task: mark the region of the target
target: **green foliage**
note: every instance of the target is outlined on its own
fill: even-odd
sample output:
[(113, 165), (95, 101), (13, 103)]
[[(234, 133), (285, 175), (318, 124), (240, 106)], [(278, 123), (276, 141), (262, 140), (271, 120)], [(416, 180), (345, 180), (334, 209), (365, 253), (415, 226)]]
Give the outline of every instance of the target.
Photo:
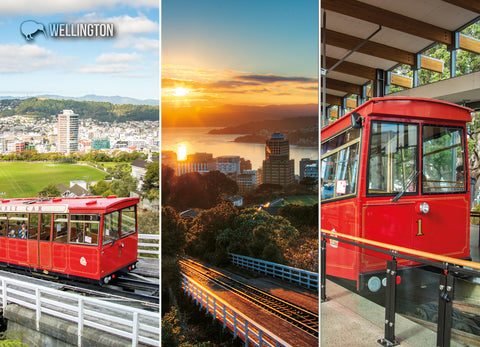
[(186, 226), (184, 222), (179, 216), (179, 215), (173, 208), (166, 206), (168, 207), (162, 207), (162, 234), (161, 232), (162, 240), (162, 256), (175, 256), (181, 254), (185, 245)]
[(186, 173), (178, 177), (173, 175), (173, 171), (169, 167), (162, 166), (162, 188), (166, 189), (162, 193), (162, 198), (163, 204), (171, 206), (180, 211), (192, 208), (198, 208), (207, 209), (212, 207), (221, 201), (225, 195), (231, 195), (237, 193), (238, 187), (235, 182), (219, 171), (212, 171), (202, 175), (197, 172)]
[(179, 316), (180, 314), (176, 308), (172, 306), (169, 312), (166, 313), (162, 318), (162, 323), (161, 332), (162, 340), (161, 342), (162, 346), (170, 346), (172, 347), (181, 345), (185, 338), (181, 333), (181, 329)]
[(288, 248), (294, 244), (295, 237), (298, 237), (298, 230), (293, 227), (288, 221), (282, 217), (274, 217), (265, 212), (251, 208), (243, 210), (236, 215), (228, 227), (220, 231), (216, 240), (216, 253), (222, 255), (230, 252), (279, 263), (285, 263), (286, 259), (284, 255)]
[(128, 197), (130, 196), (130, 192), (134, 192), (137, 191), (138, 183), (138, 179), (135, 178), (131, 176), (127, 176), (122, 179), (113, 181), (109, 188), (109, 190), (113, 192), (113, 195), (115, 195), (119, 197)]
[(223, 254), (221, 255), (217, 252), (216, 241), (218, 235), (221, 230), (229, 227), (237, 213), (237, 209), (229, 202), (223, 202), (208, 210), (201, 212), (193, 221), (189, 227), (187, 232), (186, 239), (187, 243), (186, 248), (186, 253), (210, 261), (215, 264), (218, 264), (224, 261)]
[(318, 203), (310, 206), (303, 206), (291, 204), (284, 206), (279, 209), (278, 214), (283, 217), (290, 221), (291, 224), (297, 228), (305, 227), (309, 227), (313, 228), (318, 226)]
[(53, 197), (59, 197), (61, 194), (60, 190), (57, 187), (55, 183), (50, 183), (42, 189), (42, 192), (44, 192), (48, 193), (48, 196)]
[(123, 105), (116, 105), (106, 102), (81, 101), (69, 100), (42, 99), (36, 98), (29, 98), (24, 100), (14, 109), (1, 111), (0, 115), (5, 116), (13, 114), (26, 115), (33, 115), (43, 117), (48, 117), (52, 115), (57, 115), (65, 109), (72, 109), (78, 114), (80, 119), (85, 118), (90, 118), (101, 121), (106, 121), (110, 122), (117, 121), (122, 122), (135, 120), (140, 121), (148, 120), (155, 121), (159, 120), (159, 107), (146, 105), (133, 105), (129, 104)]
[(151, 198), (159, 198), (159, 162), (152, 162), (147, 164), (146, 169), (146, 173), (143, 180), (142, 190), (145, 194)]

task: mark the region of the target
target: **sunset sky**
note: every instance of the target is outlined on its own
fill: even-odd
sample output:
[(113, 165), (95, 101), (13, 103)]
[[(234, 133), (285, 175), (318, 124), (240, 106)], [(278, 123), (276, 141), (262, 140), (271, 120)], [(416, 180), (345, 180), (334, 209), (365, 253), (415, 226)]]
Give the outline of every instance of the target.
[(294, 1), (269, 1), (247, 0), (241, 1), (199, 0), (161, 0), (161, 36), (162, 118), (170, 113), (164, 111), (179, 108), (205, 109), (225, 105), (259, 106), (274, 105), (312, 104), (318, 103), (318, 0)]

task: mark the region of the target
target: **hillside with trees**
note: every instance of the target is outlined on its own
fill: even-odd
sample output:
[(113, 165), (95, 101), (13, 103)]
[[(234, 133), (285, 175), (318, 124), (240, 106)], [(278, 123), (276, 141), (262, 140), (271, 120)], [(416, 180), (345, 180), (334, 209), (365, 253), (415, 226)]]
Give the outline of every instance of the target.
[(159, 106), (123, 104), (114, 104), (106, 102), (83, 101), (69, 100), (60, 100), (41, 98), (29, 98), (19, 102), (9, 101), (9, 108), (2, 108), (0, 111), (0, 116), (24, 115), (28, 115), (40, 117), (49, 117), (52, 115), (57, 115), (65, 109), (72, 109), (81, 118), (91, 118), (96, 120), (109, 122), (142, 121), (148, 120), (155, 121), (159, 120)]

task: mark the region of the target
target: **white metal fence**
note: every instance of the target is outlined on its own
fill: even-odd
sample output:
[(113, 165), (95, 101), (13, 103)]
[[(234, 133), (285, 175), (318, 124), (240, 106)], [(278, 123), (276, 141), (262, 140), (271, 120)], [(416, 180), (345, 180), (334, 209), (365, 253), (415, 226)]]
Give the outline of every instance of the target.
[(270, 347), (275, 346), (282, 346), (289, 347), (290, 345), (252, 320), (237, 311), (223, 300), (208, 290), (192, 279), (182, 274), (183, 279), (182, 286), (184, 292), (194, 300), (196, 304), (203, 308), (216, 319), (222, 322), (224, 330), (226, 327), (233, 332), (234, 338), (240, 337), (245, 342), (245, 346), (252, 345), (258, 347), (266, 346)]
[(237, 266), (266, 274), (271, 276), (280, 278), (287, 281), (296, 283), (318, 291), (318, 273), (291, 267), (280, 264), (262, 260), (241, 255), (229, 253), (232, 263)]
[[(143, 254), (153, 254), (159, 256), (160, 254), (159, 248), (160, 244), (160, 235), (158, 234), (138, 234), (138, 255)], [(148, 242), (143, 242), (143, 241), (147, 241)], [(150, 249), (153, 248), (155, 249)]]
[(129, 306), (117, 304), (36, 285), (0, 276), (1, 299), (4, 311), (9, 303), (14, 303), (36, 312), (36, 328), (40, 331), (40, 317), (45, 314), (78, 324), (77, 334), (78, 338), (78, 346), (82, 346), (82, 334), (84, 326), (131, 340), (134, 347), (140, 343), (151, 346), (159, 346), (160, 336), (159, 313), (134, 308)]

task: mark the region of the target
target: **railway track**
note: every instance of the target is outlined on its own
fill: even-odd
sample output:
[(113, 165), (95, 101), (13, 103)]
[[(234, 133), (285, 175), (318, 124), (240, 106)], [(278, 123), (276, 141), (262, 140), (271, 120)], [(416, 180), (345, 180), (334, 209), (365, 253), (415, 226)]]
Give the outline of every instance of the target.
[(231, 278), (221, 273), (194, 261), (185, 258), (179, 261), (185, 271), (193, 271), (195, 274), (199, 274), (237, 294), (267, 311), (275, 315), (313, 336), (318, 338), (319, 323), (318, 314), (312, 312), (256, 288)]

